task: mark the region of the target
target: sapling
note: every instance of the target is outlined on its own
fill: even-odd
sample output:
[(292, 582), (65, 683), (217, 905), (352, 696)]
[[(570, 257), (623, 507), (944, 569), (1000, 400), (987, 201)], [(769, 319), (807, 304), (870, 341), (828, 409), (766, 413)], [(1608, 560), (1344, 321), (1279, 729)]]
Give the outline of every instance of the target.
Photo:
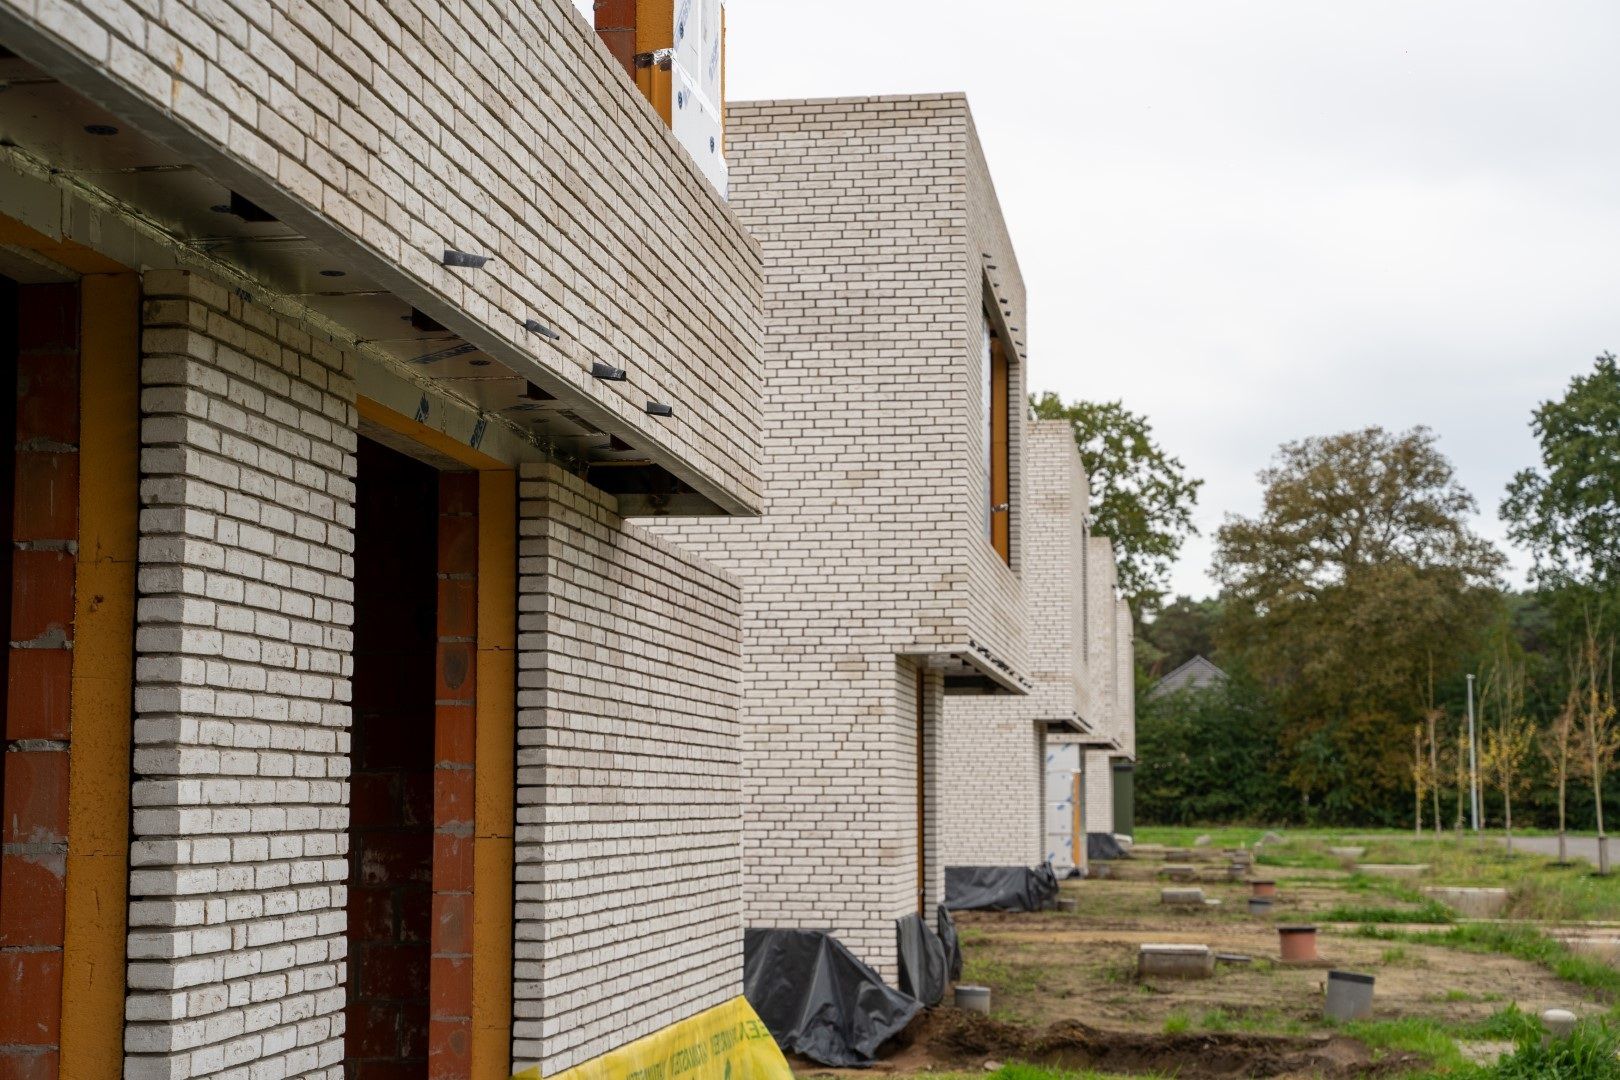
[(1539, 742), (1542, 755), (1552, 769), (1557, 791), (1558, 823), (1558, 862), (1565, 865), (1568, 861), (1567, 842), (1567, 804), (1568, 782), (1574, 763), (1571, 755), (1576, 752), (1576, 720), (1580, 706), (1580, 693), (1577, 679), (1572, 671), (1571, 686), (1564, 705), (1541, 734)]
[(1523, 715), (1523, 668), (1504, 658), (1499, 664), (1494, 665), (1488, 677), (1482, 701), (1485, 711), (1481, 718), (1482, 725), (1492, 712), (1496, 717), (1496, 726), (1485, 726), (1481, 750), (1481, 766), (1487, 782), (1501, 792), (1504, 808), (1504, 825), (1508, 852), (1513, 850), (1512, 804), (1514, 794), (1526, 789), (1529, 779), (1524, 773), (1524, 766), (1532, 751), (1535, 733), (1533, 723)]
[(1605, 876), (1610, 873), (1609, 851), (1603, 812), (1603, 783), (1620, 747), (1620, 731), (1616, 731), (1612, 676), (1612, 642), (1600, 647), (1595, 632), (1589, 628), (1581, 654), (1577, 720), (1581, 773), (1592, 785), (1596, 816), (1598, 855), (1598, 873)]

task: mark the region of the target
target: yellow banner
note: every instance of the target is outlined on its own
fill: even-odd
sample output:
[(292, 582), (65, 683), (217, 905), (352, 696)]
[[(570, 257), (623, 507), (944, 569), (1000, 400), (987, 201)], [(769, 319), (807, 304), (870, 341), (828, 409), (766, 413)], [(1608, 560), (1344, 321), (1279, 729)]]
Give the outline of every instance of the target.
[[(554, 1076), (549, 1080), (792, 1080), (791, 1068), (766, 1027), (742, 996)], [(512, 1080), (543, 1080), (537, 1066), (517, 1074)]]

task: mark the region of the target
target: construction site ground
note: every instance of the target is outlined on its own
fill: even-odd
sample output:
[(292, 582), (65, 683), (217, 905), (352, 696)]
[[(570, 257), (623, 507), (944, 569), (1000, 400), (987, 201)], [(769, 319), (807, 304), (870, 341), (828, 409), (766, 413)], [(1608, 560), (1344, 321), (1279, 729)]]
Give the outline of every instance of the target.
[[(1047, 1075), (1205, 1077), (1497, 1076), (1498, 1060), (1540, 1037), (1542, 1011), (1558, 1007), (1603, 1023), (1620, 997), (1620, 889), (1583, 863), (1563, 867), (1543, 855), (1509, 854), (1497, 839), (1294, 833), (1253, 848), (1260, 832), (1213, 833), (1203, 846), (1173, 849), (1164, 844), (1139, 844), (1130, 859), (1110, 863), (1107, 876), (1063, 882), (1060, 897), (1075, 908), (1028, 913), (963, 912), (957, 916), (964, 954), (963, 982), (991, 988), (991, 1012), (987, 1017), (946, 1006), (930, 1010), (888, 1046), (874, 1071), (886, 1074), (1002, 1076), (1008, 1080), (1034, 1080)], [(1206, 944), (1221, 958), (1211, 979), (1139, 977), (1138, 951), (1143, 944)], [(1375, 977), (1372, 1018), (1340, 1023), (1324, 1019), (1324, 987), (1330, 969)], [(1488, 918), (1465, 918), (1423, 891), (1440, 885), (1506, 889), (1501, 911)], [(1279, 925), (1316, 925), (1320, 962), (1295, 966), (1280, 962)], [(1162, 888), (1201, 888), (1210, 905), (1173, 908), (1160, 902)], [(1255, 878), (1275, 880), (1277, 893), (1271, 914), (1249, 913)], [(1255, 864), (1242, 880), (1230, 880), (1228, 849), (1245, 851)], [(1165, 875), (1171, 865), (1191, 865), (1195, 881), (1171, 881)], [(1166, 833), (1170, 842), (1190, 844), (1197, 837)]]

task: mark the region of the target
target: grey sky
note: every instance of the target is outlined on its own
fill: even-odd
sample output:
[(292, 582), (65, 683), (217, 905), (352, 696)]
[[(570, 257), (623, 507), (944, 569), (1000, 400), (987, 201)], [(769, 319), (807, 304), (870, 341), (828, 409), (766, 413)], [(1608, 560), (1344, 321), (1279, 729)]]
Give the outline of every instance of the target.
[(1207, 483), (1199, 517), (1205, 536), (1189, 545), (1173, 583), (1180, 592), (1209, 593), (1210, 536), (1225, 512), (1257, 509), (1255, 474), (1281, 441), (1371, 424), (1432, 426), (1482, 506), (1481, 531), (1500, 539), (1495, 509), (1511, 472), (1535, 460), (1528, 413), (1604, 349), (1620, 349), (1620, 122), (1620, 5), (1610, 0), (1089, 0), (1077, 3), (1012, 0), (729, 0), (729, 94), (733, 99), (949, 90), (968, 92), (1031, 292), (1031, 387), (1095, 399), (1118, 398), (1151, 416), (1164, 443)]

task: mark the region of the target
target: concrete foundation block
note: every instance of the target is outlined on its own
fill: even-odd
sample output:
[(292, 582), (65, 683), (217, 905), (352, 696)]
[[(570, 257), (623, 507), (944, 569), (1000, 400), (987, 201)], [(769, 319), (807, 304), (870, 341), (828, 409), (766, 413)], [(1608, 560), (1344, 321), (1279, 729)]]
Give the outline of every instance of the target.
[(1508, 889), (1499, 888), (1450, 887), (1426, 887), (1421, 891), (1427, 896), (1443, 904), (1463, 917), (1487, 919), (1499, 917), (1507, 908), (1509, 897)]
[(1169, 888), (1161, 890), (1161, 903), (1168, 906), (1178, 906), (1201, 907), (1205, 906), (1205, 897), (1202, 888)]
[(1138, 975), (1143, 978), (1164, 978), (1201, 979), (1213, 977), (1215, 969), (1215, 956), (1210, 947), (1203, 945), (1173, 944), (1144, 944), (1139, 947)]
[(1540, 1015), (1546, 1036), (1551, 1039), (1563, 1039), (1572, 1034), (1578, 1022), (1577, 1016), (1569, 1010), (1555, 1008), (1546, 1010)]
[(1430, 869), (1430, 864), (1362, 864), (1357, 867), (1361, 872), (1377, 876), (1396, 878), (1414, 878), (1424, 876)]
[(1171, 864), (1160, 868), (1159, 876), (1179, 881), (1193, 880), (1196, 876), (1196, 870), (1193, 866), (1186, 864)]

